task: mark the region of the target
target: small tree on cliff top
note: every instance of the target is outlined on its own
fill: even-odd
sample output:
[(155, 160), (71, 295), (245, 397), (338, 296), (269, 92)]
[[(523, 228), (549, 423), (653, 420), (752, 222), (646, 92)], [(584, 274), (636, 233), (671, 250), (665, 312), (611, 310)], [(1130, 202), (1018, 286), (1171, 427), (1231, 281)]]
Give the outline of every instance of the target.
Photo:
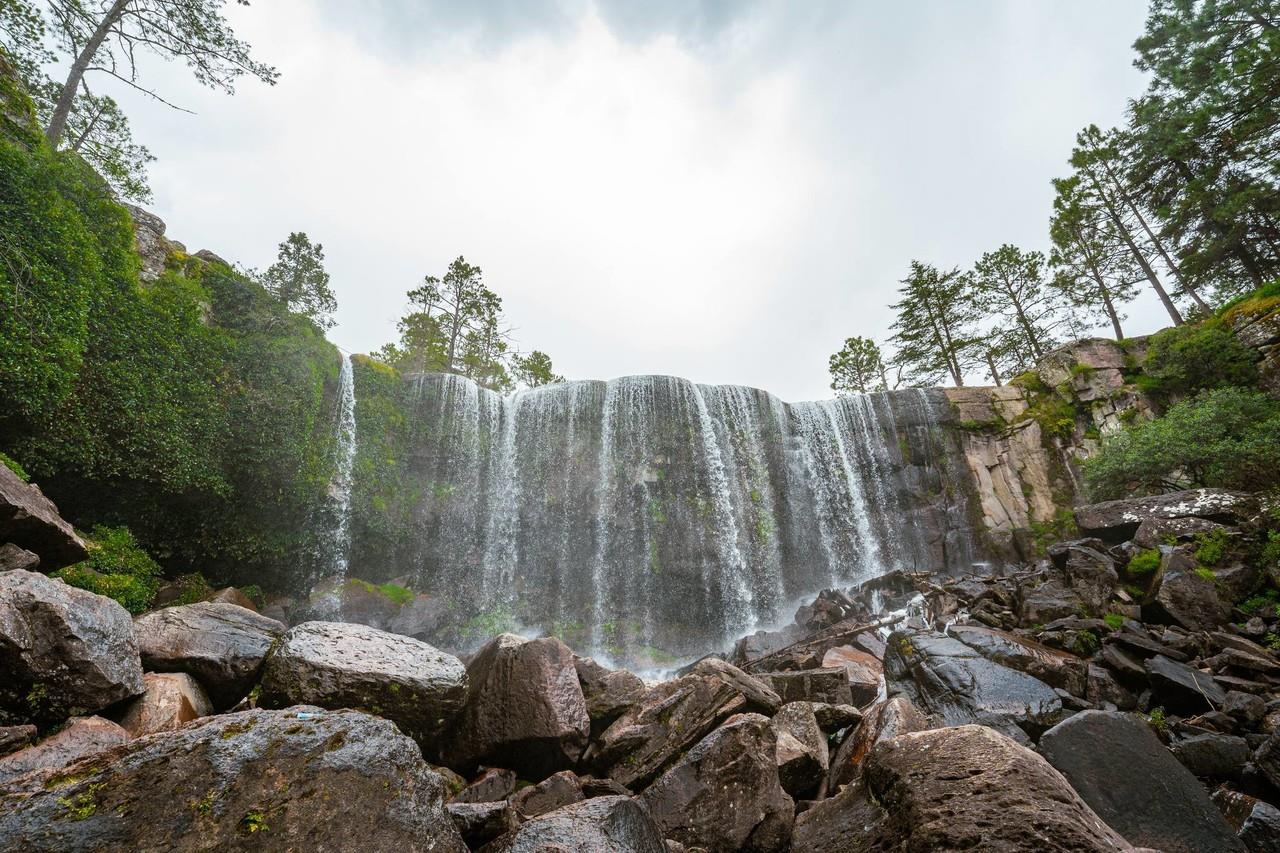
[(841, 350), (829, 357), (829, 371), (832, 379), (830, 387), (840, 396), (856, 393), (865, 393), (876, 390), (883, 390), (887, 385), (885, 375), (886, 370), (880, 348), (871, 338), (849, 337)]
[(304, 232), (292, 232), (284, 242), (280, 243), (277, 261), (269, 267), (263, 277), (263, 284), (274, 296), (287, 305), (290, 310), (306, 317), (323, 330), (335, 324), (331, 316), (338, 304), (329, 285), (330, 277), (324, 267), (323, 246), (312, 243)]
[(981, 337), (976, 333), (977, 309), (970, 295), (968, 281), (958, 268), (943, 273), (931, 265), (912, 260), (910, 276), (901, 281), (900, 300), (891, 306), (897, 313), (892, 340), (896, 348), (896, 362), (901, 363), (916, 383), (934, 383), (948, 376), (956, 386), (963, 386), (964, 373), (974, 364), (980, 350)]

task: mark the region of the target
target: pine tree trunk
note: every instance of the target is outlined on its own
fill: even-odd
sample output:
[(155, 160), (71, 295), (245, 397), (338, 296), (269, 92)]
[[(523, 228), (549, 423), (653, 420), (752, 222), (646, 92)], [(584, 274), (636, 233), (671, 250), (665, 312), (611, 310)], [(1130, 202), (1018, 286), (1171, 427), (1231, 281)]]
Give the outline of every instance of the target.
[(46, 131), (46, 137), (51, 147), (56, 149), (65, 131), (67, 120), (85, 73), (109, 32), (122, 16), (130, 0), (115, 0), (73, 63), (55, 106)]
[(1152, 286), (1173, 322), (1177, 326), (1184, 325), (1185, 321), (1142, 252), (1133, 240), (1113, 204), (1102, 191), (1096, 179), (1091, 177), (1094, 187), (1103, 203), (1108, 215), (1131, 254)]

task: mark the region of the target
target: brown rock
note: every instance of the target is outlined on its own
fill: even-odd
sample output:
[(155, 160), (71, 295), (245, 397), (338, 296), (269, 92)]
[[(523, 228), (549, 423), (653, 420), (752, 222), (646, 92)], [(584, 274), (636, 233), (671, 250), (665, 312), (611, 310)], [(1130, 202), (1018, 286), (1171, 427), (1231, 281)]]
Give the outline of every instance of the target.
[(472, 849), (476, 849), (487, 842), (514, 830), (518, 825), (516, 814), (510, 803), (505, 801), (489, 802), (460, 802), (454, 801), (446, 804), (445, 808), (465, 843)]
[(72, 720), (69, 725), (57, 733), (33, 745), (0, 759), (0, 785), (35, 771), (58, 770), (89, 756), (99, 753), (130, 740), (129, 733), (116, 724), (103, 718), (94, 716)]
[(747, 702), (747, 708), (768, 715), (776, 713), (783, 703), (781, 697), (763, 681), (718, 658), (705, 658), (696, 663), (690, 670), (689, 674), (710, 676), (718, 678), (743, 695)]
[(517, 792), (511, 800), (512, 806), (519, 817), (526, 820), (581, 801), (585, 798), (581, 781), (573, 771), (566, 770), (553, 774), (538, 784), (526, 787)]
[(48, 573), (87, 558), (86, 545), (76, 534), (70, 524), (61, 517), (56, 507), (35, 485), (25, 483), (6, 465), (0, 462), (0, 543), (11, 543), (38, 555), (42, 570)]
[(995, 662), (1028, 674), (1054, 687), (1061, 687), (1076, 696), (1083, 696), (1086, 684), (1086, 662), (1077, 656), (1007, 632), (985, 627), (952, 625), (946, 633)]
[(738, 851), (772, 853), (789, 850), (794, 803), (778, 782), (776, 760), (776, 742), (768, 718), (755, 714), (736, 715), (701, 741), (640, 796), (663, 835), (690, 847), (703, 847), (710, 853), (734, 853)]
[(875, 705), (868, 709), (859, 727), (846, 735), (830, 764), (828, 779), (828, 790), (833, 791), (860, 778), (864, 761), (872, 748), (879, 743), (910, 732), (927, 730), (930, 726), (925, 715), (904, 697), (896, 697)]
[(667, 853), (661, 833), (642, 805), (628, 796), (606, 796), (580, 802), (535, 818), (480, 849), (482, 853), (604, 853)]
[(825, 668), (842, 666), (847, 670), (853, 705), (863, 706), (872, 702), (877, 698), (883, 677), (883, 666), (881, 659), (867, 652), (848, 646), (839, 646), (826, 651), (821, 664)]
[(591, 659), (575, 658), (575, 666), (582, 689), (593, 733), (598, 734), (644, 695), (646, 689), (642, 680), (631, 672), (624, 670), (610, 670)]
[(133, 737), (175, 729), (195, 719), (213, 714), (214, 709), (203, 688), (190, 676), (184, 673), (145, 673), (144, 678), (145, 693), (131, 702), (120, 721), (120, 725)]
[(32, 552), (12, 543), (0, 544), (0, 572), (19, 570), (35, 571), (40, 563), (40, 557)]
[(453, 802), (466, 802), (470, 803), (493, 802), (508, 799), (515, 791), (517, 780), (515, 772), (502, 768), (487, 768), (475, 779), (453, 798)]
[(888, 816), (881, 830), (886, 850), (933, 850), (1034, 851), (1041, 853), (1130, 850), (1128, 843), (1105, 824), (1042, 757), (986, 726), (967, 725), (906, 734), (877, 745), (868, 757), (864, 780), (875, 800), (883, 805)]
[(843, 666), (820, 668), (794, 672), (767, 672), (758, 674), (758, 678), (765, 682), (786, 702), (798, 701), (821, 702), (832, 704), (853, 704), (847, 671)]
[(859, 782), (845, 786), (837, 795), (815, 803), (797, 816), (793, 831), (792, 846), (793, 851), (838, 851), (842, 853), (869, 853), (883, 849), (876, 846), (878, 832), (886, 817), (883, 809), (871, 802), (863, 785)]
[(232, 604), (259, 613), (259, 609), (249, 597), (235, 587), (226, 587), (215, 592), (205, 599), (210, 602)]
[(819, 785), (828, 770), (829, 754), (826, 737), (819, 726), (811, 704), (806, 702), (795, 702), (784, 705), (772, 719), (776, 742), (776, 757), (779, 779), (785, 791), (793, 797), (800, 798), (813, 792)]
[(27, 724), (21, 725), (0, 727), (0, 757), (8, 755), (31, 744), (36, 740), (38, 733), (36, 726)]
[(575, 765), (586, 747), (591, 724), (571, 650), (556, 638), (529, 640), (505, 633), (488, 642), (467, 665), (467, 686), (464, 709), (457, 722), (454, 742), (449, 745), (449, 764), (460, 770), (482, 762), (512, 768), (530, 780), (540, 780), (555, 772)]

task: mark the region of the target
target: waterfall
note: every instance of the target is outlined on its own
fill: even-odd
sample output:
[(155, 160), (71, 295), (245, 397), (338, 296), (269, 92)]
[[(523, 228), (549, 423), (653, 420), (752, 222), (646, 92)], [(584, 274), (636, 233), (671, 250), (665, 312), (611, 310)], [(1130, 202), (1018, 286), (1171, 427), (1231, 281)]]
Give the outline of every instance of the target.
[[(641, 376), (563, 383), (502, 396), (455, 375), (414, 375), (403, 405), (413, 438), (398, 478), (409, 487), (412, 535), (388, 565), (377, 567), (386, 578), (409, 574), (417, 588), (445, 598), (456, 615), (455, 636), (467, 641), (475, 626), (538, 629), (558, 634), (582, 652), (630, 662), (685, 656), (787, 616), (787, 603), (827, 586), (853, 583), (898, 568), (964, 569), (973, 552), (965, 532), (966, 505), (953, 462), (960, 452), (936, 426), (952, 414), (941, 392), (893, 392), (790, 405), (762, 391), (738, 386), (700, 385), (671, 376)], [(334, 495), (350, 492), (349, 463), (345, 483)]]
[(323, 538), (323, 557), (327, 576), (339, 586), (347, 579), (351, 549), (351, 512), (354, 462), (357, 447), (356, 434), (356, 406), (354, 373), (350, 357), (343, 355), (341, 361), (339, 375), (337, 413), (334, 435), (333, 473), (328, 487), (329, 523)]

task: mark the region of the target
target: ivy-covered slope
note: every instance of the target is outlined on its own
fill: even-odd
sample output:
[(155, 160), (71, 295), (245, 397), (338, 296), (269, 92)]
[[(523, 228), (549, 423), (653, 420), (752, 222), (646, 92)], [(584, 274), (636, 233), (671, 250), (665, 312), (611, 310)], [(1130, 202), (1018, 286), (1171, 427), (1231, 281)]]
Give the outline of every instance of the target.
[(4, 125), (0, 130), (0, 450), (20, 463), (77, 526), (86, 529), (96, 524), (127, 525), (170, 572), (200, 571), (212, 579), (281, 587), (305, 571), (310, 558), (309, 519), (324, 497), (332, 466), (333, 392), (340, 362), (337, 350), (306, 320), (292, 315), (259, 286), (222, 263), (173, 253), (160, 280), (142, 287), (130, 216), (93, 171), (74, 154), (51, 152), (33, 126), (28, 101), (1, 67)]

